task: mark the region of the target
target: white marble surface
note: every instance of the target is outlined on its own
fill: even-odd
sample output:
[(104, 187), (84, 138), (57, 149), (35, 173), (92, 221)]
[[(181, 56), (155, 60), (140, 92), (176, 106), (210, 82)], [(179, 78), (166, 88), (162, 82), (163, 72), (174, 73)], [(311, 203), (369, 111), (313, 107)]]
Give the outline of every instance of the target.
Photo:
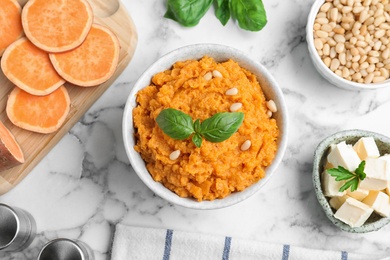
[[(35, 259), (39, 250), (48, 240), (60, 237), (79, 239), (87, 243), (94, 250), (97, 259), (109, 259), (111, 240), (115, 224), (120, 223), (139, 226), (168, 228), (212, 234), (228, 235), (280, 244), (289, 244), (319, 249), (332, 249), (383, 256), (390, 255), (390, 225), (377, 232), (365, 234), (353, 234), (342, 232), (332, 225), (321, 210), (314, 193), (311, 176), (313, 152), (317, 144), (325, 137), (339, 130), (357, 128), (371, 130), (390, 136), (389, 112), (390, 108), (390, 89), (370, 92), (351, 92), (339, 89), (331, 85), (316, 72), (309, 57), (305, 40), (305, 23), (313, 0), (264, 0), (268, 15), (268, 25), (260, 32), (254, 33), (243, 31), (231, 20), (224, 28), (215, 17), (212, 8), (195, 28), (184, 28), (172, 21), (163, 18), (166, 1), (156, 0), (122, 0), (137, 26), (139, 40), (134, 58), (125, 71), (85, 115), (29, 175), (24, 181), (8, 193), (0, 197), (1, 202), (26, 209), (36, 218), (38, 234), (32, 245), (23, 252), (0, 254), (0, 259)], [(205, 211), (191, 210), (170, 204), (156, 196), (143, 184), (133, 171), (126, 156), (122, 142), (121, 123), (124, 105), (131, 88), (139, 75), (154, 61), (163, 54), (185, 45), (204, 42), (229, 45), (246, 52), (267, 67), (279, 83), (285, 95), (289, 111), (290, 122), (289, 143), (283, 162), (275, 175), (261, 191), (242, 203), (224, 209)]]

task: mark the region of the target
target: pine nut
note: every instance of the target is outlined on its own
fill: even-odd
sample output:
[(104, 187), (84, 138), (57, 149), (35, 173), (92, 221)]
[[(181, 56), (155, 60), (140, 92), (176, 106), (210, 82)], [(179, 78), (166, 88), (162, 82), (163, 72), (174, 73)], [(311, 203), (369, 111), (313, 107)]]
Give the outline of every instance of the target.
[(222, 72), (220, 72), (217, 70), (213, 70), (213, 72), (212, 73), (215, 78), (222, 78), (223, 77), (221, 73)]
[(344, 67), (342, 71), (342, 77), (344, 78), (348, 78), (350, 75), (349, 69), (345, 67)]
[(339, 34), (335, 34), (334, 36), (334, 40), (339, 43), (339, 42), (344, 43), (345, 43), (346, 40), (345, 39), (344, 35)]
[(324, 64), (329, 68), (331, 63), (331, 58), (329, 57), (327, 57), (323, 59)]
[(324, 55), (329, 56), (330, 52), (330, 48), (329, 43), (328, 45), (327, 43), (323, 45), (323, 50), (322, 48), (323, 54)]
[(386, 48), (382, 53), (381, 57), (385, 60), (389, 58), (390, 56), (390, 49), (388, 48)]
[(266, 113), (269, 118), (271, 118), (273, 114), (270, 110), (267, 110), (267, 113)]
[(332, 6), (332, 4), (328, 2), (324, 4), (323, 4), (320, 9), (320, 11), (326, 13)]
[(322, 38), (327, 38), (328, 36), (328, 32), (323, 31), (321, 30), (317, 30), (315, 33), (317, 37)]
[(331, 63), (330, 68), (332, 71), (336, 71), (339, 67), (340, 65), (340, 61), (337, 59), (333, 59)]
[(332, 32), (333, 28), (328, 24), (324, 24), (321, 26), (321, 30), (324, 31), (329, 32), (327, 33)]
[(266, 105), (269, 110), (274, 113), (276, 113), (278, 110), (276, 104), (273, 100), (270, 100), (266, 102)]
[(347, 63), (346, 58), (346, 54), (347, 53), (343, 52), (339, 54), (339, 60), (341, 65), (346, 65), (346, 61)]
[(206, 81), (208, 81), (212, 79), (212, 73), (211, 72), (207, 72), (203, 77)]
[(169, 155), (170, 160), (173, 160), (171, 161), (178, 159), (181, 153), (180, 150), (177, 150), (173, 152)]
[(229, 89), (224, 93), (229, 96), (233, 96), (238, 94), (238, 89), (236, 88), (231, 88)]
[(230, 111), (233, 112), (237, 111), (242, 108), (242, 103), (233, 103), (230, 107)]
[(373, 83), (378, 83), (382, 82), (386, 80), (386, 78), (382, 76), (377, 76), (373, 78)]
[(336, 52), (340, 54), (340, 53), (344, 52), (345, 48), (345, 45), (343, 43), (339, 42), (336, 46), (335, 48)]
[(321, 41), (322, 40), (318, 38), (314, 40), (314, 44), (317, 50), (322, 50), (324, 45), (323, 46), (323, 42)]
[(250, 148), (252, 144), (250, 140), (246, 140), (241, 146), (241, 148), (240, 146), (241, 151), (246, 151)]
[(389, 76), (389, 71), (385, 68), (381, 68), (380, 71), (382, 76), (386, 78), (386, 79), (389, 78), (390, 74)]
[(365, 84), (369, 84), (372, 83), (372, 82), (374, 78), (374, 74), (373, 73), (369, 73), (366, 77), (364, 81)]
[(337, 21), (338, 13), (338, 9), (336, 8), (332, 8), (330, 11), (330, 20), (335, 22)]
[(381, 16), (377, 17), (374, 21), (374, 25), (377, 27), (381, 24), (386, 21), (386, 18), (384, 16)]
[(386, 31), (382, 29), (377, 31), (376, 31), (374, 35), (376, 39), (377, 37), (378, 39), (382, 37), (386, 34)]

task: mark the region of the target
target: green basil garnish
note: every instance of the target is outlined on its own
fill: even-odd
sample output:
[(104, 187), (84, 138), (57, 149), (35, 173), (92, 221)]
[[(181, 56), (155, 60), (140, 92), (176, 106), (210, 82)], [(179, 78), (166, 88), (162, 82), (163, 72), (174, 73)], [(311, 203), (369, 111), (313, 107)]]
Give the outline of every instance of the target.
[(174, 139), (183, 140), (189, 138), (193, 133), (192, 140), (197, 147), (200, 147), (202, 143), (202, 137), (211, 142), (221, 142), (226, 140), (232, 136), (239, 128), (241, 126), (244, 119), (244, 114), (241, 112), (228, 112), (218, 113), (202, 122), (198, 119), (193, 122), (190, 116), (179, 110), (169, 108), (161, 111), (156, 120), (157, 124), (165, 134)]
[(203, 137), (207, 140), (211, 142), (221, 142), (227, 139), (236, 132), (241, 125), (244, 119), (244, 114), (241, 112), (236, 112), (230, 113), (227, 112), (223, 113), (218, 113), (211, 117), (205, 120), (201, 124), (201, 133)]
[(265, 9), (262, 0), (232, 0), (230, 5), (233, 16), (238, 20), (239, 26), (243, 29), (251, 31), (258, 31), (262, 29), (266, 25), (267, 21)]
[(184, 26), (191, 27), (197, 25), (202, 17), (203, 17), (210, 7), (213, 1), (214, 0), (168, 0), (168, 9), (164, 16), (166, 18), (168, 18), (178, 22)]
[(194, 131), (194, 126), (191, 117), (181, 111), (172, 108), (168, 108), (161, 111), (156, 120), (157, 123), (162, 130), (166, 134), (172, 138), (180, 140), (183, 140), (189, 137)]
[(215, 15), (223, 25), (226, 25), (231, 16), (237, 20), (240, 27), (243, 29), (251, 31), (259, 31), (266, 25), (267, 21), (266, 12), (262, 0), (167, 0), (168, 6), (164, 17), (174, 20), (184, 26), (189, 27), (197, 25), (202, 17), (203, 17), (210, 7), (213, 2), (215, 6)]
[(230, 18), (230, 8), (229, 4), (230, 0), (215, 0), (215, 9), (216, 7), (215, 14), (216, 16), (222, 24), (222, 25), (226, 25), (226, 24)]

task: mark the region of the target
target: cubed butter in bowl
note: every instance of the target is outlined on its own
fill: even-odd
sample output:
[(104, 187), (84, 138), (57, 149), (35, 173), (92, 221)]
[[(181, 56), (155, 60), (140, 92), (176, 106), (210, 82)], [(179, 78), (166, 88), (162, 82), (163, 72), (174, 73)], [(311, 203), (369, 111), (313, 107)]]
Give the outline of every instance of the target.
[(374, 132), (354, 129), (338, 132), (328, 137), (321, 141), (316, 150), (314, 155), (313, 172), (313, 183), (317, 198), (325, 213), (330, 221), (342, 230), (354, 233), (364, 233), (378, 230), (390, 222), (390, 138)]

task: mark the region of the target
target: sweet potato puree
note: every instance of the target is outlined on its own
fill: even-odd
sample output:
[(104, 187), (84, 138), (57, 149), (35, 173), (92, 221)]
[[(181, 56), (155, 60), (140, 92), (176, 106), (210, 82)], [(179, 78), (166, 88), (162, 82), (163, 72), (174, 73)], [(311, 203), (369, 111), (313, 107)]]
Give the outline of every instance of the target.
[[(151, 84), (137, 93), (137, 106), (133, 111), (136, 141), (135, 150), (141, 154), (147, 168), (154, 180), (159, 182), (182, 197), (192, 197), (199, 201), (223, 198), (234, 192), (243, 190), (265, 176), (265, 168), (273, 161), (277, 148), (277, 140), (279, 132), (275, 119), (268, 117), (265, 97), (259, 84), (253, 74), (242, 68), (235, 62), (231, 60), (220, 63), (209, 57), (205, 56), (200, 60), (189, 60), (175, 63), (171, 69), (154, 75)], [(219, 112), (229, 112), (230, 106), (234, 103), (242, 103), (242, 107), (239, 111), (245, 113), (245, 119), (238, 131), (225, 141), (218, 143), (213, 143), (204, 139), (200, 148), (196, 147), (190, 138), (184, 140), (175, 140), (164, 134), (156, 123), (155, 119), (163, 109), (170, 108), (178, 109), (190, 115), (193, 120), (197, 119), (204, 120)], [(211, 80), (204, 79), (204, 74), (217, 70), (222, 74), (222, 78), (213, 76)], [(180, 149), (180, 157), (174, 161), (169, 158), (170, 153)], [(251, 140), (251, 147), (243, 152), (240, 147), (247, 140)], [(238, 95), (225, 95), (226, 91), (232, 88), (238, 88)]]

